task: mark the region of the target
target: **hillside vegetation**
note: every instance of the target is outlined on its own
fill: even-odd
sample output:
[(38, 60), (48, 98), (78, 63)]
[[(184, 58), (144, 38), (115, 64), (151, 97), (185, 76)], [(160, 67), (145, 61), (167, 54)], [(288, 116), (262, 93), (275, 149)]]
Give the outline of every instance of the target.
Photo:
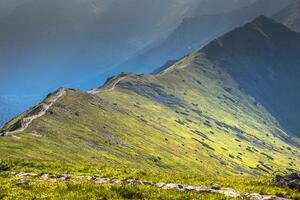
[[(47, 167), (41, 164), (45, 161), (52, 163), (65, 163), (64, 165), (87, 166), (73, 171), (78, 172), (92, 172), (93, 166), (102, 167), (99, 171), (103, 173), (107, 167), (114, 169), (136, 169), (150, 179), (164, 180), (171, 177), (172, 181), (186, 181), (183, 177), (187, 175), (186, 182), (201, 182), (202, 177), (207, 177), (207, 181), (218, 180), (224, 185), (228, 184), (231, 176), (233, 183), (229, 187), (236, 187), (241, 190), (245, 187), (247, 191), (251, 190), (251, 183), (244, 183), (248, 176), (269, 176), (279, 171), (283, 172), (300, 171), (299, 150), (299, 143), (285, 132), (276, 117), (269, 112), (267, 108), (247, 91), (233, 73), (217, 61), (216, 55), (223, 55), (216, 49), (214, 44), (218, 43), (227, 52), (234, 54), (242, 51), (234, 45), (231, 53), (227, 49), (227, 43), (220, 38), (202, 49), (188, 56), (156, 75), (147, 75), (123, 74), (109, 79), (105, 85), (99, 89), (87, 92), (71, 89), (65, 89), (65, 95), (60, 98), (54, 98), (57, 92), (51, 94), (39, 105), (21, 115), (5, 125), (2, 130), (4, 137), (0, 137), (0, 158), (7, 162), (18, 162), (11, 167), (32, 170), (53, 170), (52, 165)], [(234, 34), (242, 34), (241, 40), (253, 32), (263, 36), (265, 28), (273, 26), (275, 32), (282, 26), (264, 17), (260, 17), (253, 22), (224, 36), (229, 41), (234, 42)], [(24, 131), (13, 132), (21, 128), (25, 118), (37, 115), (43, 111), (44, 105), (52, 106), (41, 116), (32, 121)], [(257, 180), (257, 185), (261, 184), (263, 188), (271, 188), (267, 193), (280, 192), (278, 188), (273, 190), (270, 182), (265, 180)], [(117, 174), (118, 177), (130, 175), (130, 171), (124, 171)], [(265, 40), (273, 42), (277, 39), (264, 36)], [(109, 173), (105, 176), (116, 177), (115, 173)], [(37, 164), (21, 164), (30, 161)], [(253, 186), (258, 193), (259, 187)], [(255, 38), (259, 43), (261, 37)], [(162, 178), (153, 174), (161, 174)], [(240, 183), (238, 177), (243, 177)], [(288, 29), (284, 33), (290, 33)]]

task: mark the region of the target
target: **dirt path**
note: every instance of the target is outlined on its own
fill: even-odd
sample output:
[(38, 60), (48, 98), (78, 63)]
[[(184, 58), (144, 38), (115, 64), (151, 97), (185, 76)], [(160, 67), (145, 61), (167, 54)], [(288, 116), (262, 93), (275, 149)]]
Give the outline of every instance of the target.
[[(41, 104), (42, 108), (40, 112), (34, 115), (26, 117), (21, 120), (21, 127), (13, 131), (3, 132), (5, 133), (0, 133), (0, 136), (5, 136), (7, 135), (16, 133), (21, 132), (27, 129), (30, 124), (36, 119), (41, 117), (46, 114), (47, 111), (52, 107), (54, 103), (65, 96), (66, 92), (64, 88), (61, 88), (55, 93), (47, 103), (43, 103)], [(108, 92), (113, 91), (118, 83), (126, 78), (127, 77), (121, 77), (116, 80), (115, 81), (111, 87), (111, 88), (103, 90), (104, 89), (96, 89), (89, 91), (88, 92), (88, 93), (93, 94), (97, 94), (101, 92)]]
[(34, 115), (26, 117), (21, 120), (21, 128), (17, 129), (13, 131), (10, 131), (3, 134), (5, 135), (12, 134), (24, 131), (34, 120), (41, 117), (46, 114), (46, 113), (53, 105), (57, 101), (65, 96), (66, 92), (64, 88), (60, 88), (55, 94), (53, 94), (47, 103), (43, 103), (41, 104), (42, 108), (40, 112)]
[(101, 92), (109, 92), (113, 91), (118, 83), (126, 78), (127, 77), (121, 77), (116, 80), (115, 81), (112, 86), (111, 88), (107, 89), (103, 90), (105, 89), (94, 89), (87, 92), (90, 94), (97, 94)]
[(39, 179), (48, 180), (52, 182), (61, 181), (67, 181), (71, 179), (82, 180), (88, 180), (92, 181), (97, 184), (124, 184), (141, 185), (159, 188), (165, 190), (174, 189), (178, 191), (186, 192), (191, 191), (201, 193), (209, 193), (222, 194), (229, 197), (240, 198), (244, 198), (254, 200), (290, 200), (287, 198), (280, 197), (273, 195), (262, 195), (254, 193), (252, 194), (246, 194), (240, 193), (228, 188), (224, 188), (216, 186), (209, 187), (203, 186), (188, 185), (169, 183), (161, 183), (155, 184), (150, 182), (138, 180), (130, 179), (125, 180), (115, 179), (103, 178), (95, 175), (93, 176), (74, 176), (67, 174), (56, 175), (52, 174), (39, 174), (41, 175), (31, 173), (17, 172), (11, 172), (16, 176), (23, 178), (30, 177), (38, 178)]

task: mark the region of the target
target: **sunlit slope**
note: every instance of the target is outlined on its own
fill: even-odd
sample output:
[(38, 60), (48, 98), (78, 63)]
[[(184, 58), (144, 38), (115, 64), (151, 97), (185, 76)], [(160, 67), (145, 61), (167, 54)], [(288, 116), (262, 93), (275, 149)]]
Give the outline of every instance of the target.
[[(0, 158), (61, 161), (77, 163), (133, 167), (166, 171), (174, 170), (186, 172), (196, 172), (206, 174), (219, 173), (223, 175), (237, 173), (257, 174), (272, 173), (278, 170), (285, 170), (300, 169), (299, 150), (295, 145), (291, 144), (291, 138), (282, 130), (274, 117), (259, 103), (245, 92), (225, 69), (219, 65), (212, 63), (202, 51), (190, 55), (157, 75), (144, 75), (122, 74), (109, 80), (101, 89), (89, 92), (68, 89), (63, 97), (55, 102), (44, 115), (34, 120), (25, 131), (9, 134), (0, 138)], [(13, 131), (22, 118), (32, 115), (33, 111), (37, 112), (38, 109), (32, 109), (6, 125), (2, 130)], [(45, 101), (52, 99), (50, 95)]]
[(300, 84), (299, 80), (300, 74), (299, 65), (300, 67), (300, 34), (291, 30), (283, 25), (261, 15), (254, 21), (219, 38), (200, 50), (205, 55), (213, 62), (221, 66), (229, 72), (244, 90), (254, 97), (280, 122), (281, 126), (291, 134), (300, 136), (300, 126), (299, 122), (300, 112), (300, 93), (299, 95)]

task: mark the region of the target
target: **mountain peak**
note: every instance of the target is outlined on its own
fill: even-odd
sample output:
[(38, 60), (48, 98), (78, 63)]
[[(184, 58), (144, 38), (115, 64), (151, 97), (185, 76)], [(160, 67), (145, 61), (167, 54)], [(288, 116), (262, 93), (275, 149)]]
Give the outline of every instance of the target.
[(266, 22), (275, 21), (269, 18), (264, 15), (260, 15), (256, 17), (253, 21), (253, 23), (258, 22), (258, 23), (261, 22)]
[[(212, 62), (217, 64), (228, 71), (250, 95), (254, 96), (263, 105), (278, 119), (283, 127), (293, 133), (299, 133), (300, 127), (297, 123), (298, 118), (297, 111), (293, 111), (293, 106), (297, 106), (297, 101), (300, 100), (300, 96), (292, 94), (293, 97), (286, 100), (285, 97), (291, 95), (286, 88), (291, 91), (296, 91), (300, 86), (297, 79), (299, 73), (300, 41), (300, 34), (277, 22), (264, 16), (260, 16), (251, 22), (224, 35), (213, 41), (200, 50), (199, 53), (202, 54)], [(270, 91), (273, 86), (277, 90)], [(277, 102), (273, 101), (273, 98), (277, 98)]]
[(257, 52), (269, 50), (269, 53), (273, 53), (275, 49), (279, 48), (285, 48), (293, 41), (299, 41), (299, 34), (291, 30), (287, 27), (265, 16), (261, 15), (252, 21), (241, 27), (235, 29), (222, 36), (215, 40), (211, 42), (200, 50), (200, 52), (203, 52), (211, 57), (216, 57), (220, 58), (220, 54), (224, 54), (222, 57), (230, 56), (228, 54), (234, 55), (236, 54), (253, 55), (257, 53)]

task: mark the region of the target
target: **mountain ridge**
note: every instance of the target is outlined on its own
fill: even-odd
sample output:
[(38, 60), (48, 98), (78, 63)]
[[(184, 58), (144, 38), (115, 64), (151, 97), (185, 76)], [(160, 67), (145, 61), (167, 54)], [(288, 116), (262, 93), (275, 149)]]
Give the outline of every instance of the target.
[(182, 22), (162, 43), (148, 49), (147, 49), (139, 55), (129, 60), (120, 66), (128, 71), (132, 71), (134, 67), (138, 67), (148, 71), (163, 65), (166, 60), (171, 60), (178, 59), (205, 45), (217, 37), (218, 37), (236, 27), (240, 26), (253, 19), (258, 15), (265, 14), (263, 15), (271, 16), (276, 13), (284, 7), (288, 5), (291, 1), (279, 0), (275, 1), (267, 0), (259, 0), (247, 6), (230, 12), (212, 15), (204, 15), (185, 18)]
[[(300, 63), (298, 59), (300, 50), (297, 44), (300, 43), (300, 39), (299, 34), (271, 19), (262, 16), (257, 18), (254, 22), (248, 24), (242, 28), (239, 28), (214, 41), (201, 50), (210, 55), (211, 59), (221, 61), (223, 66), (233, 74), (241, 85), (250, 94), (256, 98), (274, 115), (278, 118), (286, 129), (297, 135), (300, 129), (297, 125), (297, 114), (299, 111), (294, 109), (297, 104), (298, 94), (291, 91), (296, 91), (300, 86), (297, 82), (298, 67)], [(275, 95), (277, 99), (277, 103), (273, 99)], [(291, 92), (285, 92), (288, 87)], [(250, 41), (255, 41), (261, 43), (259, 44)], [(222, 48), (223, 44), (227, 49)], [(263, 25), (264, 29), (260, 29)], [(271, 90), (274, 92), (269, 92)]]
[[(211, 48), (211, 44), (202, 49), (187, 56), (163, 71), (155, 75), (137, 74), (122, 74), (108, 80), (108, 82), (94, 93), (71, 89), (67, 89), (64, 97), (55, 102), (43, 116), (33, 121), (25, 131), (0, 137), (2, 157), (12, 159), (45, 160), (95, 164), (100, 162), (108, 166), (120, 166), (167, 171), (171, 170), (180, 171), (193, 171), (208, 175), (217, 174), (230, 175), (238, 173), (242, 174), (255, 175), (271, 174), (278, 170), (284, 171), (299, 170), (299, 147), (290, 141), (297, 142), (283, 130), (276, 118), (255, 98), (243, 90), (239, 81), (229, 70), (214, 61), (220, 54), (214, 54), (219, 48)], [(4, 130), (10, 130), (29, 113), (34, 112), (33, 108), (4, 126)], [(274, 21), (260, 17), (251, 24), (266, 20), (267, 26), (274, 27)], [(216, 57), (209, 58), (208, 54), (208, 47), (213, 52), (209, 54)], [(247, 29), (249, 24), (233, 32)], [(240, 39), (247, 41), (249, 33)], [(259, 42), (262, 37), (254, 37)], [(264, 42), (269, 40), (264, 36)], [(234, 40), (230, 37), (229, 43)], [(277, 32), (277, 28), (271, 30)]]

